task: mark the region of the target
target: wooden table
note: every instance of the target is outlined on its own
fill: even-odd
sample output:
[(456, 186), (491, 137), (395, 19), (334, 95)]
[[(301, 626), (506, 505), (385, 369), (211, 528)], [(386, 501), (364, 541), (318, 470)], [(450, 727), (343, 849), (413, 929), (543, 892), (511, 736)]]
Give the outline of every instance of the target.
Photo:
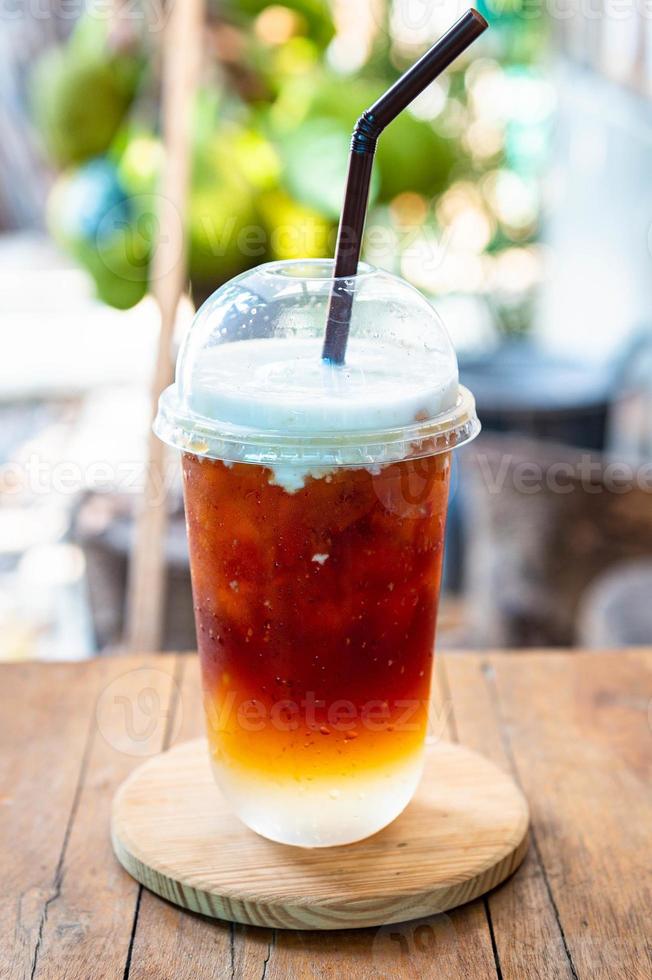
[(4, 978), (52, 978), (56, 980), (201, 980), (205, 978), (381, 978), (420, 977), (473, 980), (488, 978), (582, 978), (650, 978), (652, 811), (650, 780), (652, 737), (652, 651), (624, 651), (605, 654), (571, 652), (452, 654), (439, 658), (434, 729), (485, 753), (515, 776), (530, 800), (533, 822), (532, 844), (524, 865), (511, 880), (484, 899), (427, 921), (345, 933), (298, 933), (239, 927), (183, 912), (140, 888), (114, 861), (108, 835), (109, 806), (116, 785), (145, 757), (202, 731), (197, 660), (189, 656), (108, 659), (79, 664), (17, 664), (0, 667), (3, 745), (0, 820), (3, 870), (0, 921), (0, 975)]

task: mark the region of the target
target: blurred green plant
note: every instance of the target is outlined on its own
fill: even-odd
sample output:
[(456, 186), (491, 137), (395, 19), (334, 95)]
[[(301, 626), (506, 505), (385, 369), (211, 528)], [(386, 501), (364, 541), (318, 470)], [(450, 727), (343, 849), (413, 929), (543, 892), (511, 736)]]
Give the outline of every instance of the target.
[[(295, 15), (294, 30), (307, 36), (322, 49), (326, 48), (334, 36), (335, 32), (331, 8), (327, 0), (285, 0), (282, 5), (271, 3), (267, 0), (226, 0), (221, 6), (222, 15), (248, 29), (250, 21), (272, 9), (272, 18), (276, 13), (277, 25), (277, 37), (282, 24), (290, 25), (289, 19), (283, 15), (283, 11), (289, 11)], [(270, 31), (272, 23), (270, 18)]]
[(110, 305), (123, 309), (131, 307), (143, 297), (147, 289), (149, 264), (154, 236), (151, 207), (144, 207), (143, 195), (130, 195), (115, 164), (107, 158), (95, 158), (61, 176), (55, 185), (49, 200), (48, 221), (55, 237), (93, 277), (99, 298)]
[[(189, 272), (197, 301), (234, 275), (265, 260), (332, 254), (344, 187), (351, 130), (357, 118), (419, 53), (404, 51), (378, 23), (364, 65), (348, 75), (333, 55), (336, 30), (328, 0), (285, 0), (279, 5), (257, 0), (226, 0), (213, 7), (206, 28), (209, 57), (195, 111), (192, 178), (187, 220)], [(495, 265), (497, 257), (526, 248), (536, 237), (538, 212), (537, 177), (545, 151), (550, 108), (531, 60), (539, 56), (545, 32), (542, 18), (521, 17), (526, 0), (514, 0), (500, 11), (487, 0), (484, 8), (494, 27), (474, 59), (455, 66), (418, 107), (398, 118), (380, 140), (372, 188), (370, 222), (391, 236), (389, 250), (379, 257), (429, 292), (491, 289), (506, 269), (525, 270), (532, 281), (532, 253)], [(145, 291), (157, 229), (156, 196), (164, 155), (158, 131), (155, 61), (140, 38), (117, 30), (105, 21), (83, 17), (66, 45), (46, 53), (33, 72), (34, 113), (51, 161), (61, 172), (52, 190), (49, 218), (53, 234), (92, 274), (102, 299), (122, 309), (138, 301)]]
[(78, 23), (68, 41), (62, 46), (49, 49), (36, 64), (31, 80), (31, 92), (34, 117), (49, 156), (53, 163), (60, 168), (79, 163), (107, 151), (116, 135), (136, 95), (144, 66), (143, 54), (133, 37), (111, 40), (109, 21), (85, 15)]

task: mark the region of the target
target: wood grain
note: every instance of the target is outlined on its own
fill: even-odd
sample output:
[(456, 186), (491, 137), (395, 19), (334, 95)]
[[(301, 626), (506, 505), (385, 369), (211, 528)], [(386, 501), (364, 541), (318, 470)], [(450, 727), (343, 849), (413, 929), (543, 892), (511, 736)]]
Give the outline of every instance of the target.
[[(0, 870), (4, 886), (0, 902), (0, 975), (8, 980), (23, 980), (33, 974), (58, 980), (206, 980), (357, 977), (402, 979), (415, 976), (451, 980), (522, 980), (575, 977), (583, 980), (649, 977), (649, 910), (652, 904), (646, 860), (652, 823), (650, 780), (652, 651), (515, 653), (458, 654), (444, 657), (452, 713), (443, 689), (443, 714), (461, 741), (514, 772), (526, 790), (532, 809), (534, 846), (517, 874), (485, 898), (427, 920), (340, 932), (293, 932), (227, 924), (183, 911), (136, 886), (109, 854), (106, 822), (109, 802), (119, 781), (140, 759), (126, 754), (124, 712), (103, 714), (102, 731), (97, 726), (97, 699), (111, 684), (114, 669), (129, 670), (149, 662), (173, 677), (169, 688), (182, 691), (173, 717), (161, 699), (167, 737), (172, 743), (201, 733), (202, 721), (196, 658), (168, 657), (60, 665), (26, 664), (0, 667), (0, 706), (3, 722), (0, 762)], [(75, 897), (77, 879), (84, 893)], [(81, 941), (84, 958), (73, 946)]]
[(112, 814), (112, 838), (117, 857), (130, 873), (155, 893), (194, 911), (247, 924), (286, 928), (332, 929), (390, 923), (441, 912), (474, 898), (503, 881), (522, 860), (527, 846), (528, 809), (524, 799), (510, 779), (479, 755), (442, 740), (428, 748), (424, 775), (414, 800), (398, 820), (379, 833), (352, 846), (309, 850), (282, 846), (261, 838), (243, 826), (215, 787), (204, 739), (184, 743), (141, 766), (116, 793)]
[[(212, 977), (263, 977), (265, 962), (274, 937), (271, 930), (242, 926), (190, 913), (162, 900), (151, 892), (143, 888), (137, 918), (129, 965), (129, 980), (149, 980), (160, 977), (172, 977), (176, 980), (194, 980), (205, 975)], [(180, 698), (178, 708), (179, 717), (172, 740), (178, 743), (204, 734), (204, 722), (198, 658), (189, 656), (180, 658), (182, 670), (179, 679)], [(206, 964), (210, 964), (210, 972), (205, 973)]]
[(3, 749), (0, 755), (0, 840), (2, 844), (2, 887), (0, 898), (0, 975), (15, 978), (30, 977), (35, 960), (46, 910), (57, 897), (62, 871), (62, 860), (70, 827), (75, 817), (76, 792), (89, 732), (90, 710), (86, 705), (85, 695), (95, 672), (84, 665), (73, 673), (67, 665), (40, 666), (38, 676), (32, 664), (3, 665), (0, 692)]
[[(573, 966), (565, 949), (556, 909), (549, 893), (545, 870), (540, 861), (537, 846), (537, 828), (533, 827), (531, 833), (532, 844), (524, 861), (511, 880), (509, 888), (499, 889), (485, 899), (488, 925), (491, 929), (496, 949), (497, 964), (503, 975), (526, 980), (531, 977), (540, 980), (570, 980), (573, 976)], [(480, 751), (517, 778), (510, 752), (510, 730), (500, 717), (494, 690), (494, 668), (487, 659), (450, 656), (443, 659), (452, 712), (452, 721), (456, 736), (462, 743)]]
[(600, 655), (524, 654), (518, 663), (503, 655), (490, 658), (503, 729), (510, 733), (514, 764), (526, 793), (532, 798), (538, 848), (571, 961), (577, 976), (600, 980), (619, 978), (649, 978), (652, 974), (652, 950), (650, 926), (652, 891), (649, 857), (652, 852), (652, 732), (651, 728), (652, 664), (649, 653), (630, 652)]
[[(86, 980), (119, 974), (123, 968), (130, 942), (133, 916), (138, 896), (138, 885), (123, 875), (112, 860), (110, 844), (106, 833), (113, 787), (133, 768), (134, 762), (158, 753), (165, 747), (175, 686), (173, 657), (167, 663), (151, 657), (134, 662), (118, 658), (103, 661), (95, 698), (88, 704), (93, 712), (86, 751), (86, 760), (78, 782), (74, 820), (70, 827), (56, 891), (47, 905), (31, 980), (52, 977), (52, 964), (65, 961), (68, 977)], [(94, 909), (92, 930), (88, 927), (90, 909)]]
[[(162, 901), (145, 888), (142, 895), (130, 964), (129, 980), (174, 976), (175, 980), (196, 980), (202, 964), (211, 963), (220, 977), (311, 978), (338, 977), (352, 969), (356, 978), (446, 977), (496, 980), (496, 966), (482, 898), (460, 908), (423, 920), (334, 933), (267, 929), (228, 923), (185, 911)], [(203, 713), (197, 658), (183, 658), (183, 678), (181, 684), (182, 721), (175, 735), (180, 742), (203, 733)], [(432, 737), (451, 737), (452, 706), (445, 687), (442, 661), (437, 661), (433, 688)], [(164, 915), (165, 928), (160, 927)]]

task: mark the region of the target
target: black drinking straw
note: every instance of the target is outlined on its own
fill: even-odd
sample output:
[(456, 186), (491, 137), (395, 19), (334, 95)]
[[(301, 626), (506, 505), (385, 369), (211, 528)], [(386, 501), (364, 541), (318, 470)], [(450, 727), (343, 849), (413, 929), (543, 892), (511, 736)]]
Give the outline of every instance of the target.
[(397, 116), (487, 28), (488, 24), (476, 10), (469, 9), (432, 48), (359, 118), (353, 133), (346, 188), (336, 247), (334, 273), (335, 281), (332, 286), (322, 358), (334, 364), (344, 364), (353, 300), (353, 284), (346, 281), (346, 277), (354, 277), (357, 271), (362, 243), (373, 161), (378, 138), (387, 125)]

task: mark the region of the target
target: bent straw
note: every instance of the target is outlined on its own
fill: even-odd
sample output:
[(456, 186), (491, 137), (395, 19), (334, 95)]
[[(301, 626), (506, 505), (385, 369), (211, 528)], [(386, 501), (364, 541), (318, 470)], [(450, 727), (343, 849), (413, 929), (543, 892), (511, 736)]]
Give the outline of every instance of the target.
[(331, 290), (327, 324), (322, 354), (324, 360), (336, 364), (344, 364), (353, 302), (353, 284), (345, 280), (356, 275), (361, 250), (373, 162), (378, 139), (385, 127), (394, 119), (488, 27), (487, 21), (474, 9), (469, 9), (432, 48), (360, 117), (353, 132), (346, 189), (335, 254), (334, 281)]

